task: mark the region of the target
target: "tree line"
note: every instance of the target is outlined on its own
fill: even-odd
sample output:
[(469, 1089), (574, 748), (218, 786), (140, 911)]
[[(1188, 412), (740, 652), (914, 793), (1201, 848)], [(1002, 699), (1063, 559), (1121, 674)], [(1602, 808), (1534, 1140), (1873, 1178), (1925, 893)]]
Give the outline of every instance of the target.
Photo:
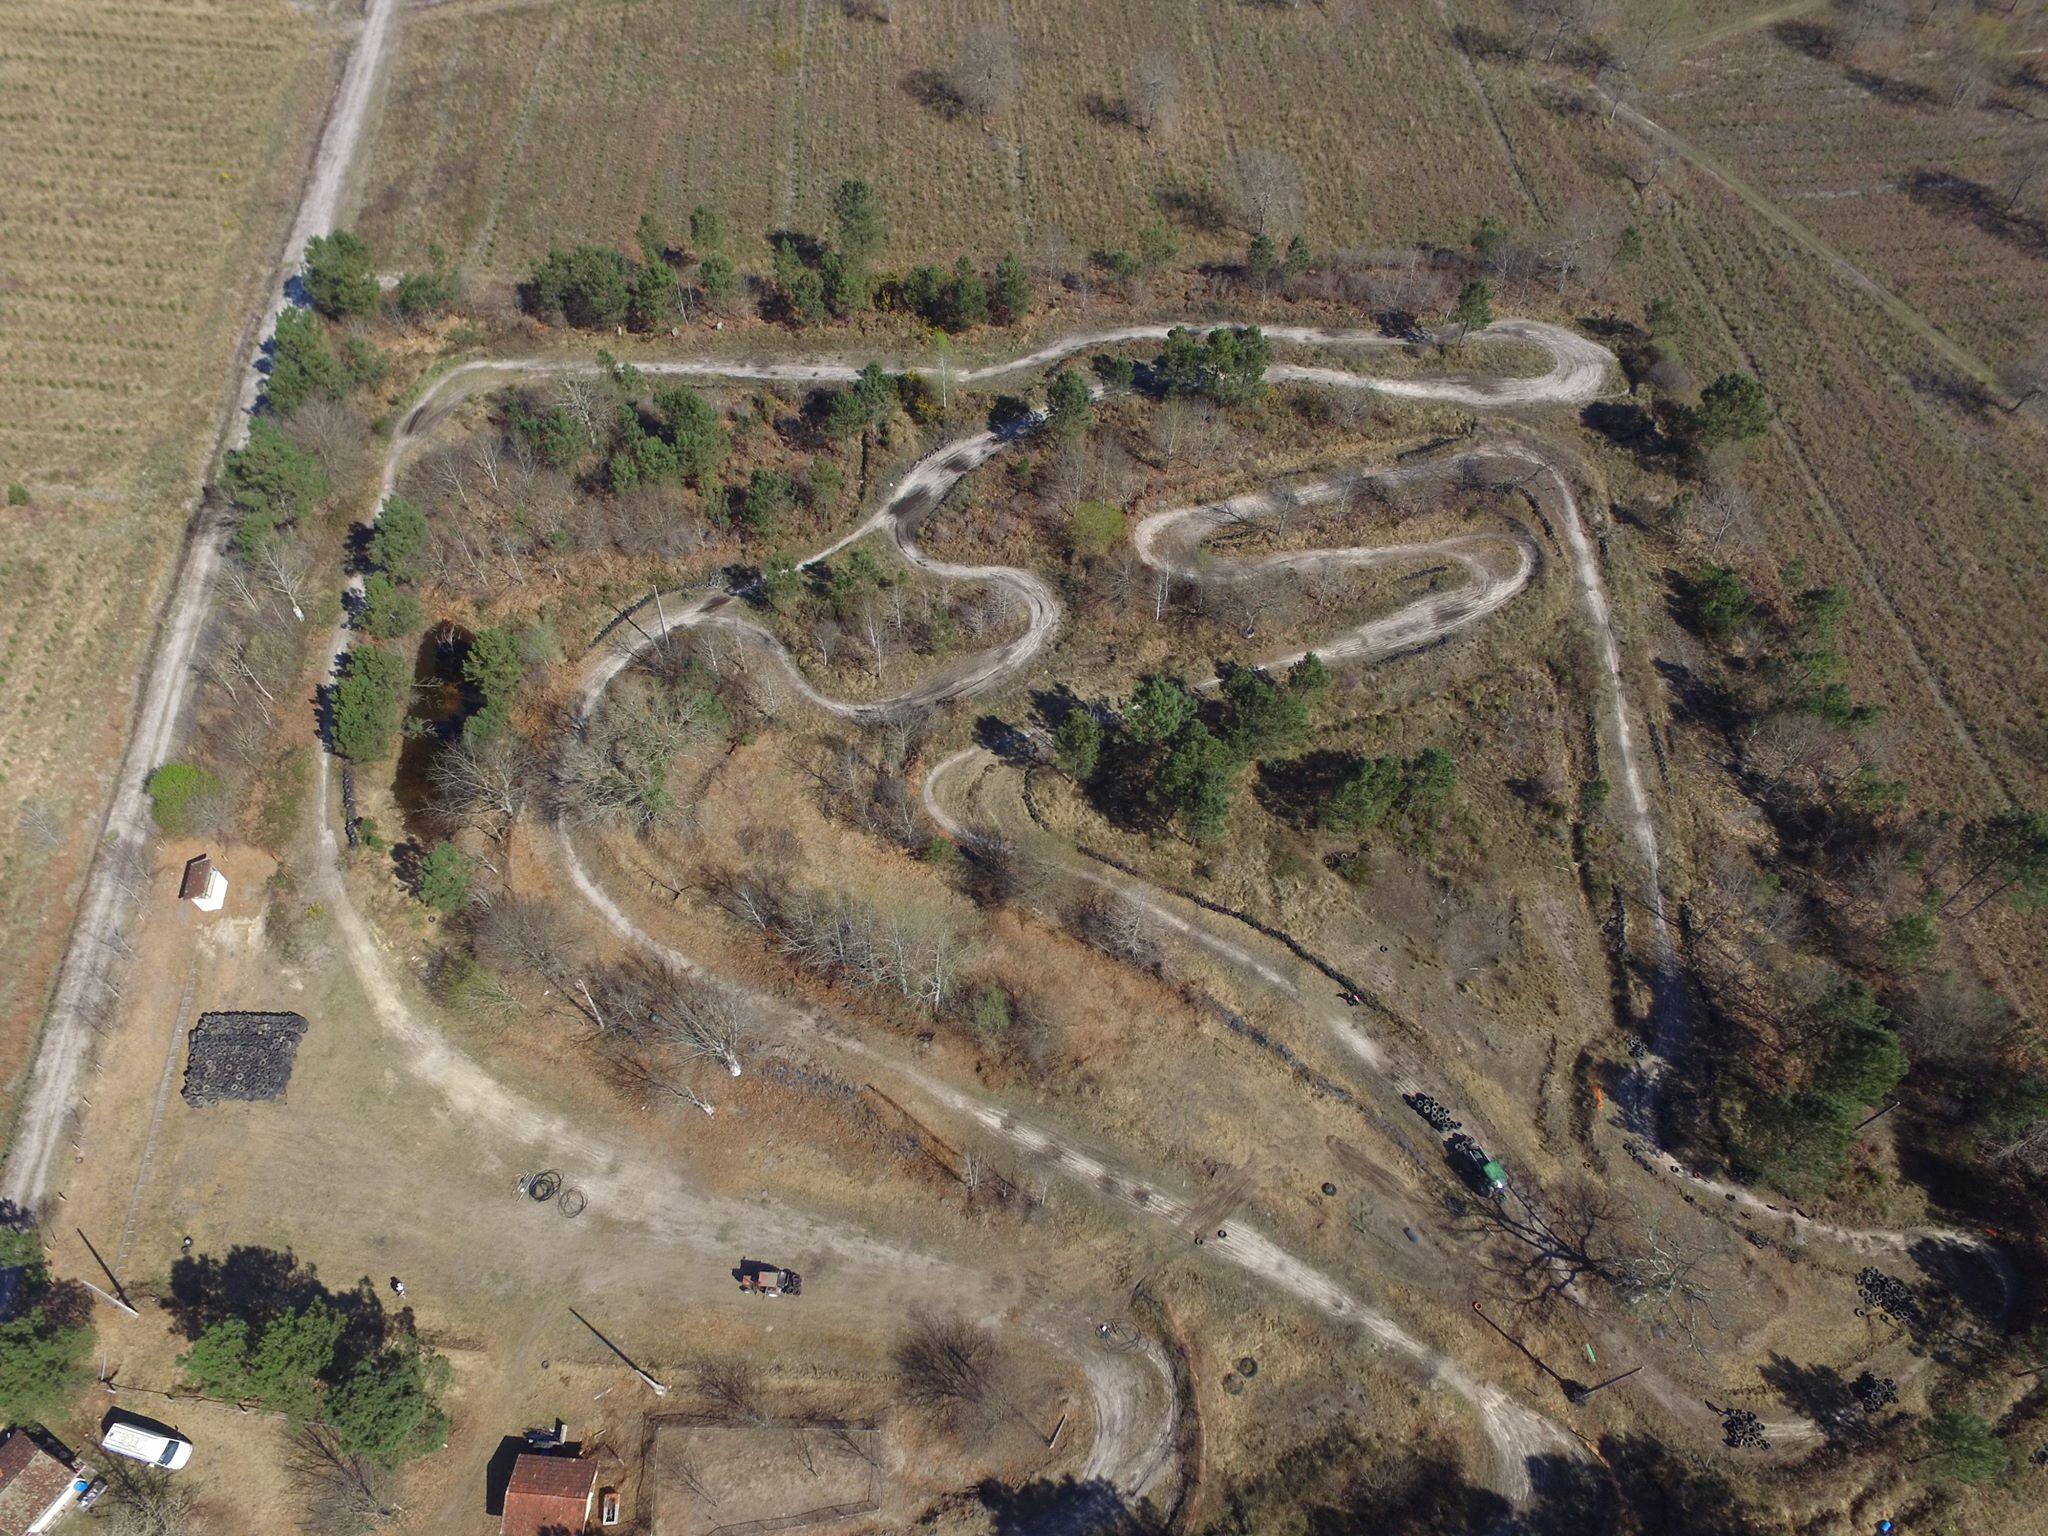
[[(963, 255), (949, 269), (925, 263), (891, 275), (875, 268), (889, 234), (881, 196), (866, 182), (848, 178), (834, 190), (832, 237), (828, 240), (802, 231), (776, 230), (766, 234), (767, 273), (756, 280), (760, 310), (765, 316), (799, 326), (849, 318), (872, 309), (909, 314), (948, 332), (969, 330), (984, 324), (1015, 325), (1026, 316), (1034, 299), (1030, 276), (1016, 253), (1005, 253), (989, 271)], [(638, 261), (614, 248), (588, 244), (550, 251), (521, 287), (521, 302), (534, 315), (583, 328), (659, 332), (696, 315), (729, 307), (741, 287), (740, 275), (725, 247), (724, 224), (714, 210), (700, 206), (690, 216), (688, 245), (676, 243), (651, 213), (640, 221)]]

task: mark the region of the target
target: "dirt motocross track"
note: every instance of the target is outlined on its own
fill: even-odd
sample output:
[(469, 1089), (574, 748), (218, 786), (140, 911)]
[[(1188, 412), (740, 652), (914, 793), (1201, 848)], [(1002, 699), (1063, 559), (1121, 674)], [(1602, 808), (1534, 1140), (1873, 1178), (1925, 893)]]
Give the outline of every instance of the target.
[[(106, 936), (120, 926), (123, 897), (112, 854), (148, 837), (142, 777), (172, 752), (220, 550), (216, 540), (196, 536), (164, 625), (96, 865), (83, 898), (0, 1196), (31, 1208), (45, 1200), (90, 1043)], [(316, 881), (339, 928), (345, 956), (416, 1074), (505, 1149), (539, 1144), (583, 1158), (596, 1173), (580, 1175), (620, 1218), (672, 1230), (679, 1221), (713, 1224), (729, 1216), (655, 1164), (515, 1095), (433, 1029), (408, 1000), (339, 876), (324, 761), (317, 785), (324, 864)], [(888, 528), (907, 560), (938, 577), (1004, 580), (1024, 597), (1031, 619), (1025, 635), (891, 700), (853, 705), (817, 693), (728, 593), (697, 595), (661, 617), (668, 628), (709, 623), (750, 628), (813, 705), (858, 719), (911, 711), (985, 690), (1027, 667), (1063, 619), (1051, 590), (1031, 572), (935, 563), (915, 547), (916, 525), (957, 480), (1001, 451), (1007, 441), (986, 433), (941, 448), (909, 473), (874, 517), (813, 561), (874, 530)], [(1519, 1498), (1529, 1492), (1528, 1458), (1577, 1448), (1563, 1428), (1445, 1359), (1250, 1228), (1205, 1250), (1316, 1307), (1356, 1322), (1471, 1402), (1497, 1451), (1496, 1486)], [(1113, 1355), (1078, 1337), (1071, 1310), (1031, 1322), (1079, 1362), (1091, 1385), (1096, 1432), (1085, 1470), (1132, 1494), (1154, 1485), (1171, 1456), (1174, 1394), (1156, 1350)], [(1675, 963), (1663, 912), (1655, 824), (1635, 754), (1612, 617), (1567, 475), (1538, 451), (1514, 442), (1474, 451), (1519, 459), (1560, 500), (1562, 533), (1604, 666), (1606, 724), (1620, 759), (1622, 797), (1644, 865), (1641, 879), (1658, 960), (1668, 973)], [(1489, 409), (1583, 403), (1600, 394), (1613, 360), (1598, 344), (1541, 322), (1505, 321), (1488, 334), (1535, 343), (1551, 353), (1553, 368), (1534, 378), (1377, 379), (1326, 367), (1275, 364), (1269, 378)], [(1417, 646), (1493, 614), (1526, 586), (1534, 563), (1526, 539), (1499, 533), (1410, 548), (1456, 559), (1472, 578), (1462, 592), (1423, 601), (1316, 647), (1333, 660), (1359, 661)], [(293, 262), (308, 236), (332, 228), (398, 0), (370, 0), (287, 248)], [(1137, 1199), (1136, 1186), (1105, 1161), (909, 1065), (835, 1036), (834, 1045), (868, 1057), (882, 1069), (1149, 1219), (1173, 1219), (1179, 1197)], [(388, 492), (403, 460), (464, 395), (573, 365), (510, 362), (465, 365), (442, 379), (404, 424), (385, 466)], [(848, 362), (752, 363), (703, 358), (643, 364), (643, 373), (719, 381), (840, 382), (857, 373)], [(943, 1261), (810, 1222), (783, 1220), (769, 1236), (893, 1268), (943, 1265)], [(1150, 902), (1175, 929), (1298, 999), (1300, 990), (1272, 965), (1130, 880), (1114, 881), (1127, 896)], [(1164, 336), (1164, 324), (1072, 336), (1026, 356), (960, 375), (966, 384), (1026, 373), (1091, 347)], [(1137, 546), (1148, 564), (1171, 569), (1175, 541), (1214, 525), (1217, 507), (1159, 513), (1139, 524)], [(561, 848), (575, 882), (611, 927), (687, 966), (691, 962), (640, 931), (586, 871), (565, 831)], [(1275, 343), (1362, 348), (1396, 345), (1373, 333), (1282, 327), (1266, 332)], [(593, 663), (582, 698), (586, 714), (632, 657), (612, 648)], [(1398, 550), (1322, 550), (1275, 559), (1357, 565), (1395, 557)], [(1923, 1234), (1825, 1229), (1820, 1233), (1860, 1247), (1892, 1248)], [(940, 826), (971, 835), (944, 811), (935, 789), (964, 753), (928, 774), (924, 801)], [(1686, 1021), (1675, 1002), (1659, 1010), (1659, 1057), (1676, 1043)], [(1382, 1067), (1382, 1050), (1348, 1021), (1336, 1021), (1367, 1066)], [(1660, 1064), (1654, 1057), (1640, 1079), (1643, 1104), (1652, 1097)], [(253, 370), (241, 384), (245, 403), (253, 402), (261, 380)], [(1343, 478), (1295, 494), (1338, 493)], [(752, 1204), (741, 1214), (758, 1231), (764, 1213)], [(1675, 1179), (1693, 1177), (1658, 1155)], [(1986, 1250), (1979, 1239), (1937, 1235)], [(794, 1012), (765, 998), (763, 1009)]]

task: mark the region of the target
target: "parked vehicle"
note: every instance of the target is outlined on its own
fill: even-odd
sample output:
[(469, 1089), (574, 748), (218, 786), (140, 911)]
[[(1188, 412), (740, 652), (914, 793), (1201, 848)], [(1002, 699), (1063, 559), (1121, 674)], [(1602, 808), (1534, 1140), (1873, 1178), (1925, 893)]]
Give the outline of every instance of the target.
[(1472, 1137), (1461, 1133), (1452, 1137), (1447, 1145), (1452, 1159), (1469, 1182), (1485, 1193), (1498, 1195), (1506, 1190), (1508, 1179), (1504, 1167), (1490, 1157)]
[(743, 1270), (738, 1277), (741, 1291), (772, 1298), (788, 1295), (793, 1296), (801, 1294), (802, 1276), (793, 1270), (763, 1267)]
[(194, 1448), (191, 1442), (172, 1432), (145, 1422), (114, 1418), (105, 1426), (100, 1444), (108, 1452), (173, 1471), (183, 1468), (190, 1460)]

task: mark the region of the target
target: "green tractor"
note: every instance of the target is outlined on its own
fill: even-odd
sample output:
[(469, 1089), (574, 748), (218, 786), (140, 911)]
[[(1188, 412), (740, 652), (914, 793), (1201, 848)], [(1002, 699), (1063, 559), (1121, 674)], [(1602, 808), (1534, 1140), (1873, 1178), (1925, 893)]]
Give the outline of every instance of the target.
[(1448, 1149), (1453, 1163), (1465, 1179), (1482, 1193), (1496, 1196), (1505, 1192), (1508, 1182), (1506, 1171), (1500, 1163), (1490, 1158), (1483, 1148), (1471, 1136), (1461, 1133), (1450, 1138)]

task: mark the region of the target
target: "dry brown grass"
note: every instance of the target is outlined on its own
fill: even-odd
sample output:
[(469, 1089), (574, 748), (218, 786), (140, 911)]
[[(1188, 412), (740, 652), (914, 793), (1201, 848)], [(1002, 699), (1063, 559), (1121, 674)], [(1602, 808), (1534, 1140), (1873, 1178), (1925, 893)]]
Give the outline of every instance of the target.
[(1808, 30), (1829, 18), (1820, 13), (1782, 26), (1758, 28), (1669, 69), (1643, 97), (1644, 109), (1726, 164), (1874, 278), (1993, 366), (2007, 361), (2048, 311), (2048, 228), (2043, 225), (2039, 188), (2009, 199), (2005, 180), (2027, 154), (2048, 149), (2048, 133), (2030, 117), (2027, 92), (1999, 82), (1981, 97), (1956, 100), (1943, 48), (1952, 38), (1941, 28), (1886, 57), (1821, 52)]
[[(1718, 162), (1764, 201), (1755, 202), (1672, 156), (1652, 200), (1636, 204), (1615, 166), (1641, 143), (1626, 125), (1570, 104), (1581, 88), (1556, 72), (1491, 61), (1481, 71), (1509, 123), (1537, 190), (1550, 205), (1588, 193), (1626, 206), (1649, 240), (1641, 268), (1616, 280), (1609, 297), (1626, 315), (1660, 295), (1680, 307), (1679, 348), (1698, 381), (1733, 367), (1753, 372), (1769, 391), (1780, 420), (1745, 469), (1759, 506), (1742, 563), (1759, 585), (1841, 583), (1855, 599), (1844, 637), (1853, 693), (1884, 708), (1885, 767), (1908, 781), (1916, 804), (1979, 812), (2008, 798), (2039, 801), (2048, 691), (2034, 572), (2048, 566), (2038, 488), (2048, 477), (2048, 443), (2037, 428), (1988, 404), (1938, 351), (1943, 328), (2001, 358), (1998, 323), (1970, 330), (1966, 313), (1981, 294), (1986, 314), (2024, 313), (2042, 277), (2035, 260), (2013, 253), (1990, 288), (1938, 283), (1952, 249), (1977, 262), (1990, 235), (1949, 225), (1883, 182), (1888, 164), (1960, 155), (1966, 170), (2004, 148), (1964, 142), (1972, 114), (1881, 103), (1834, 72), (1831, 84), (1807, 73), (1821, 66), (1756, 28), (1723, 37), (1721, 46), (1757, 63), (1760, 80), (1729, 70), (1673, 72), (1690, 86), (1673, 106), (1687, 125), (1697, 118)], [(1616, 594), (1657, 652), (1682, 655), (1688, 643), (1669, 630), (1662, 553), (1645, 543), (1650, 563), (1614, 562)], [(1980, 962), (2027, 1007), (2042, 996), (2026, 922), (1979, 946)], [(1926, 308), (1926, 317), (1878, 301), (1828, 257), (1829, 249), (1869, 266), (1872, 276)], [(1617, 493), (1660, 502), (1670, 491), (1617, 469)], [(1807, 196), (1856, 186), (1858, 198)], [(1640, 672), (1637, 685), (1655, 699), (1659, 685)]]
[[(1277, 186), (1273, 226), (1324, 247), (1460, 238), (1479, 214), (1514, 202), (1512, 177), (1428, 6), (1280, 9), (1207, 0), (1188, 13), (1151, 0), (1002, 7), (993, 0), (927, 0), (886, 26), (858, 20), (822, 0), (745, 7), (695, 0), (632, 6), (569, 0), (535, 7), (450, 6), (408, 17), (369, 174), (365, 227), (388, 261), (410, 260), (436, 239), (486, 273), (523, 273), (549, 246), (587, 238), (627, 246), (643, 210), (677, 226), (698, 201), (720, 207), (743, 265), (766, 259), (758, 237), (771, 227), (824, 228), (831, 188), (841, 176), (863, 175), (881, 190), (893, 217), (892, 262), (1016, 248), (1028, 256), (1126, 246), (1161, 211), (1214, 202), (1223, 226), (1206, 232), (1191, 217), (1184, 243), (1206, 255), (1242, 249), (1247, 204)], [(948, 119), (919, 104), (905, 84), (918, 70), (946, 69), (978, 38), (1015, 57), (1017, 83), (990, 117)], [(1173, 126), (1147, 136), (1090, 111), (1090, 100), (1120, 96), (1127, 72), (1149, 53), (1168, 58), (1181, 89)]]
[[(260, 295), (296, 196), (304, 148), (324, 106), (332, 57), (329, 34), (282, 0), (206, 0), (170, 7), (133, 0), (25, 0), (0, 12), (0, 171), (0, 482), (25, 484), (32, 504), (0, 513), (0, 916), (0, 1015), (32, 1020), (65, 936), (65, 916), (125, 734), (127, 703), (153, 615), (232, 384), (229, 361)], [(31, 1035), (25, 1027), (0, 1036), (0, 1085), (11, 1084)]]

